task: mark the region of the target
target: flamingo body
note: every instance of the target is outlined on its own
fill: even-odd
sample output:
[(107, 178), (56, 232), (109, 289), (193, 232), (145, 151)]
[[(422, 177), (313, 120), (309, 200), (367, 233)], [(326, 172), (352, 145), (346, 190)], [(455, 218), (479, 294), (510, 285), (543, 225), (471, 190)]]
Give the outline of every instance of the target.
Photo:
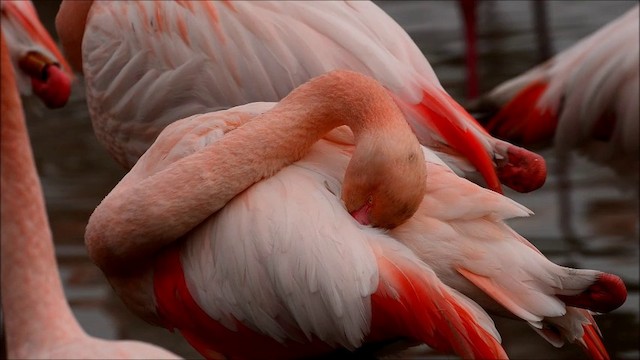
[[(537, 332), (555, 346), (560, 347), (566, 342), (577, 342), (595, 358), (607, 357), (599, 337), (590, 327), (598, 328), (587, 309), (598, 312), (608, 312), (620, 306), (626, 299), (626, 290), (620, 279), (598, 271), (572, 269), (556, 265), (547, 259), (529, 242), (507, 226), (502, 220), (514, 217), (529, 216), (529, 210), (506, 198), (480, 188), (456, 175), (442, 163), (430, 162), (427, 156), (428, 187), (423, 202), (415, 215), (404, 224), (390, 231), (390, 235), (410, 248), (421, 259), (430, 265), (443, 282), (471, 298), (489, 312), (505, 316), (516, 317), (528, 322)], [(605, 297), (592, 296), (585, 303), (582, 299), (601, 285), (606, 284)], [(473, 204), (473, 206), (457, 206), (451, 204)]]
[[(63, 25), (57, 26), (64, 42), (65, 33), (83, 32), (82, 49), (83, 71), (86, 79), (88, 103), (97, 136), (119, 162), (129, 168), (149, 146), (163, 128), (173, 121), (198, 113), (223, 109), (255, 101), (278, 101), (297, 86), (313, 77), (335, 69), (350, 69), (376, 78), (392, 93), (422, 143), (446, 154), (460, 171), (480, 171), (490, 188), (500, 190), (499, 178), (510, 186), (512, 182), (524, 183), (518, 189), (528, 191), (541, 186), (546, 175), (543, 161), (533, 153), (508, 151), (512, 146), (491, 137), (442, 89), (432, 69), (420, 51), (398, 24), (371, 2), (189, 2), (129, 3), (95, 2), (87, 15), (86, 28), (70, 31)], [(511, 180), (512, 173), (501, 173), (503, 162), (522, 168), (527, 175), (519, 180)], [(423, 113), (424, 106), (437, 115), (437, 122)], [(519, 163), (523, 156), (529, 162), (543, 165), (527, 167)], [(453, 143), (452, 131), (465, 140)], [(64, 5), (58, 23), (64, 24)], [(435, 108), (431, 98), (443, 105)]]
[[(147, 283), (136, 291), (116, 289), (133, 310), (170, 328), (177, 328), (205, 357), (217, 352), (232, 357), (253, 357), (262, 352), (285, 358), (314, 355), (336, 348), (354, 349), (368, 342), (407, 337), (427, 343), (443, 351), (453, 351), (468, 357), (505, 357), (491, 320), (478, 306), (440, 282), (432, 271), (405, 247), (376, 230), (361, 227), (346, 210), (341, 198), (349, 202), (347, 174), (355, 168), (351, 155), (368, 154), (372, 147), (352, 147), (351, 142), (326, 144), (322, 141), (310, 147), (309, 162), (286, 167), (243, 191), (217, 212), (210, 212), (180, 239), (179, 250), (166, 248), (156, 257), (152, 294)], [(133, 223), (110, 216), (119, 196), (124, 196), (133, 185), (164, 176), (172, 167), (193, 164), (198, 155), (215, 147), (232, 155), (240, 152), (231, 146), (246, 148), (246, 144), (238, 143), (239, 136), (255, 136), (266, 129), (280, 137), (285, 135), (280, 128), (288, 123), (305, 124), (283, 110), (298, 112), (312, 121), (323, 122), (326, 118), (299, 106), (301, 100), (311, 106), (327, 106), (335, 112), (337, 106), (331, 92), (317, 99), (311, 89), (333, 90), (357, 101), (352, 103), (375, 112), (394, 103), (382, 88), (354, 73), (337, 72), (320, 77), (301, 87), (278, 104), (251, 104), (229, 110), (187, 118), (169, 126), (95, 212), (89, 224), (87, 236), (91, 254), (100, 256), (99, 242), (104, 242), (119, 226)], [(413, 136), (396, 107), (396, 116), (381, 116), (388, 136), (392, 134), (394, 120), (406, 134)], [(344, 167), (325, 169), (331, 158), (348, 160)], [(422, 157), (411, 156), (403, 160), (422, 168)], [(311, 219), (307, 211), (309, 195), (317, 204)], [(356, 138), (381, 140), (385, 137), (356, 133)], [(261, 346), (254, 348), (239, 346), (249, 338)], [(116, 270), (110, 270), (117, 286), (124, 277)], [(281, 201), (286, 200), (275, 212), (266, 210), (276, 201)], [(367, 104), (365, 98), (382, 95), (386, 97)], [(275, 127), (261, 128), (279, 118), (284, 119)], [(281, 226), (282, 219), (288, 219), (296, 226)], [(110, 218), (110, 229), (102, 228), (101, 222)], [(235, 209), (243, 209), (244, 220), (234, 219), (239, 213)], [(274, 157), (271, 149), (262, 155), (266, 160)], [(248, 166), (246, 160), (239, 160), (234, 167)], [(219, 178), (230, 173), (219, 168)], [(214, 188), (225, 193), (225, 183)], [(208, 192), (188, 186), (190, 192)], [(300, 152), (283, 142), (286, 150)], [(173, 228), (176, 218), (164, 223)], [(252, 223), (251, 227), (237, 228), (245, 222)], [(237, 126), (253, 117), (259, 119)], [(378, 197), (369, 202), (375, 208)], [(341, 139), (339, 133), (328, 138)], [(157, 309), (150, 308), (148, 304), (157, 304)], [(343, 188), (337, 187), (338, 178)]]
[[(609, 311), (623, 303), (627, 293), (619, 279), (597, 271), (568, 269), (552, 264), (530, 244), (501, 221), (505, 218), (529, 215), (529, 211), (516, 203), (458, 177), (431, 151), (424, 149), (428, 174), (427, 193), (415, 216), (385, 235), (374, 229), (361, 228), (345, 211), (339, 200), (342, 175), (347, 167), (352, 149), (353, 138), (349, 131), (341, 127), (316, 144), (303, 159), (244, 191), (188, 234), (181, 246), (170, 253), (156, 267), (155, 296), (164, 326), (180, 329), (188, 340), (203, 354), (216, 352), (256, 356), (261, 350), (278, 357), (309, 355), (328, 350), (337, 345), (353, 350), (367, 340), (388, 338), (390, 329), (407, 328), (410, 321), (398, 324), (383, 314), (398, 314), (398, 307), (383, 306), (384, 295), (403, 288), (396, 283), (392, 290), (379, 287), (395, 278), (386, 273), (376, 249), (382, 247), (386, 258), (400, 251), (404, 259), (402, 271), (406, 274), (429, 263), (429, 283), (433, 286), (443, 281), (493, 312), (525, 320), (557, 347), (566, 341), (578, 342), (593, 355), (607, 357), (591, 316), (586, 310), (567, 307), (573, 300), (603, 284), (609, 286), (604, 299), (591, 300), (579, 305), (599, 311)], [(127, 182), (134, 182), (163, 171), (166, 166), (200, 150), (242, 122), (270, 108), (272, 104), (252, 104), (215, 114), (219, 119), (192, 118), (175, 123), (166, 129), (128, 175)], [(248, 349), (240, 345), (249, 337), (265, 346)], [(444, 346), (432, 338), (426, 339), (413, 336), (434, 346)], [(415, 287), (423, 282), (406, 275)], [(467, 303), (450, 294), (456, 300), (447, 306)], [(417, 256), (403, 248), (399, 242), (411, 249)], [(451, 206), (471, 203), (475, 206)], [(300, 348), (301, 343), (314, 345)]]
[(640, 95), (638, 6), (636, 6), (620, 17), (543, 64), (519, 76), (500, 85), (481, 99), (478, 108), (498, 112), (487, 122), (487, 129), (496, 136), (525, 145), (554, 142), (559, 150), (564, 152), (576, 148), (593, 160), (607, 164), (619, 172), (634, 178), (638, 176), (639, 132), (639, 112), (637, 100)]

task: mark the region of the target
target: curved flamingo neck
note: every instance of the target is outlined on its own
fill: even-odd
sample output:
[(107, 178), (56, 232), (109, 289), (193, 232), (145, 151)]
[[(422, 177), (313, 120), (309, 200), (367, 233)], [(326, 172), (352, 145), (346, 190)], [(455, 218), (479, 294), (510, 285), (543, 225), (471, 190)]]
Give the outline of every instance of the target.
[(58, 273), (51, 234), (45, 209), (44, 200), (30, 145), (20, 98), (17, 91), (14, 71), (11, 64), (3, 35), (2, 34), (1, 69), (1, 111), (2, 115), (0, 144), (1, 152), (1, 235), (0, 258), (2, 310), (5, 321), (7, 347), (9, 358), (20, 358), (28, 354), (30, 346), (38, 347), (60, 341), (81, 331), (66, 301)]
[[(148, 257), (185, 234), (218, 210), (234, 197), (255, 183), (274, 174), (282, 168), (302, 158), (313, 144), (331, 129), (343, 125), (351, 127), (356, 138), (356, 148), (350, 165), (371, 154), (363, 148), (383, 139), (393, 144), (413, 144), (419, 149), (419, 143), (404, 120), (402, 114), (384, 88), (372, 79), (352, 72), (336, 71), (316, 78), (296, 89), (271, 110), (258, 116), (248, 123), (230, 132), (221, 139), (196, 153), (175, 162), (165, 169), (138, 182), (118, 187), (107, 196), (94, 212), (89, 221), (85, 237), (90, 255), (103, 270), (111, 275), (123, 275), (133, 269), (126, 269), (127, 265)], [(345, 178), (345, 184), (350, 175), (348, 168)]]
[(66, 0), (61, 3), (60, 8), (56, 16), (56, 30), (59, 36), (66, 58), (75, 71), (82, 73), (82, 42), (85, 30), (86, 23), (90, 9), (94, 0), (83, 1), (75, 0), (72, 1)]

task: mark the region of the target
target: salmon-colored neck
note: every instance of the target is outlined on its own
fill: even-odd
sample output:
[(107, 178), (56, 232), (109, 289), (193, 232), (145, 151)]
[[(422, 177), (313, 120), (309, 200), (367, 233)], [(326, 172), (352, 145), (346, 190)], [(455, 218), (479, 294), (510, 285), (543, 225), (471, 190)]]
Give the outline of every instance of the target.
[[(33, 158), (19, 95), (16, 87), (15, 76), (8, 53), (4, 37), (2, 34), (1, 69), (1, 114), (1, 137), (0, 141), (1, 157), (0, 173), (1, 181), (1, 232), (0, 261), (2, 306), (6, 332), (7, 349), (9, 357), (22, 357), (31, 345), (38, 346), (50, 344), (78, 331), (79, 327), (66, 302), (58, 274), (51, 235), (45, 209), (43, 196)], [(43, 330), (46, 323), (46, 332)]]
[(81, 48), (87, 20), (93, 1), (64, 0), (62, 3), (56, 17), (56, 30), (59, 36), (66, 57), (75, 71), (82, 72), (82, 52)]
[[(230, 132), (214, 144), (172, 164), (160, 173), (109, 194), (95, 210), (88, 223), (85, 240), (93, 260), (108, 274), (122, 274), (136, 260), (143, 259), (184, 235), (245, 189), (303, 157), (315, 142), (334, 127), (347, 124), (353, 130), (357, 143), (351, 163), (356, 163), (373, 154), (369, 151), (359, 150), (376, 141), (386, 141), (399, 144), (412, 144), (418, 152), (420, 145), (385, 89), (374, 80), (352, 72), (337, 71), (319, 77), (299, 87), (268, 112), (257, 116), (250, 122)], [(181, 201), (157, 201), (165, 194), (171, 194), (171, 198)], [(352, 170), (350, 166), (345, 175), (345, 184)], [(117, 257), (108, 249), (118, 249)], [(110, 244), (109, 248), (92, 245)]]

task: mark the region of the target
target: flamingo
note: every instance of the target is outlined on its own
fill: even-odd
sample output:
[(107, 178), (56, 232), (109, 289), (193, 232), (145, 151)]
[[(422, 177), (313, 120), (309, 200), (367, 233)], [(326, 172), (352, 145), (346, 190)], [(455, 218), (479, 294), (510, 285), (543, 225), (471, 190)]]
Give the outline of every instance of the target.
[(72, 70), (61, 54), (51, 37), (40, 22), (33, 4), (29, 1), (2, 1), (0, 5), (2, 22), (1, 23), (13, 68), (17, 70), (16, 79), (17, 85), (23, 95), (36, 94), (48, 108), (57, 108), (65, 105), (70, 95), (72, 78)]
[[(467, 358), (506, 358), (492, 321), (482, 309), (438, 280), (433, 271), (409, 250), (380, 231), (361, 227), (353, 217), (375, 226), (391, 227), (401, 223), (414, 213), (424, 193), (426, 175), (421, 147), (389, 94), (376, 81), (355, 72), (335, 71), (314, 79), (293, 91), (278, 104), (255, 103), (224, 111), (192, 116), (169, 126), (90, 217), (85, 237), (90, 256), (100, 266), (124, 302), (137, 314), (155, 324), (179, 329), (185, 338), (206, 357), (251, 358), (291, 358), (321, 354), (336, 348), (354, 349), (368, 342), (408, 337), (443, 351), (453, 351)], [(314, 142), (341, 123), (351, 126), (357, 140), (355, 149), (333, 132), (315, 146)], [(260, 222), (249, 224), (236, 217), (238, 207), (263, 216)], [(346, 169), (334, 168), (328, 159), (354, 156)], [(306, 162), (287, 166), (305, 156)], [(275, 201), (282, 204), (265, 212)], [(286, 218), (292, 225), (279, 223)]]
[(638, 136), (639, 114), (637, 100), (639, 95), (638, 54), (638, 6), (543, 64), (498, 86), (469, 108), (472, 112), (483, 113), (486, 128), (494, 135), (528, 147), (554, 144), (556, 164), (560, 230), (573, 252), (581, 249), (581, 242), (573, 225), (569, 172), (571, 150), (576, 150), (592, 161), (610, 167), (618, 174), (623, 188), (638, 192), (637, 184), (640, 171)]
[[(14, 69), (15, 59), (10, 58), (14, 53), (5, 38), (17, 39), (26, 34), (34, 37), (25, 45), (46, 43), (50, 38), (36, 29), (42, 29), (32, 4), (25, 2), (15, 3), (3, 1), (1, 44), (1, 142), (1, 243), (0, 250), (2, 307), (8, 358), (156, 358), (161, 359), (178, 358), (178, 356), (152, 345), (129, 341), (108, 341), (91, 337), (86, 334), (75, 319), (66, 301), (57, 269), (51, 233), (48, 223), (43, 196), (35, 166), (18, 91), (18, 83)], [(45, 103), (59, 105), (66, 94), (55, 94), (56, 83), (39, 84), (41, 92), (34, 87), (34, 92), (44, 95)], [(17, 24), (29, 24), (34, 27), (21, 30), (20, 35), (9, 31), (18, 31)], [(54, 69), (49, 69), (50, 79), (63, 76)], [(33, 54), (26, 53), (27, 61), (31, 61)], [(12, 27), (5, 27), (5, 21), (10, 22)], [(62, 86), (62, 91), (66, 93), (66, 87)]]
[(575, 148), (592, 160), (607, 165), (636, 185), (639, 169), (639, 112), (637, 100), (639, 95), (639, 24), (638, 5), (618, 18), (543, 64), (532, 69), (523, 74), (500, 85), (480, 99), (473, 110), (485, 111), (489, 114), (486, 128), (495, 136), (527, 146), (554, 143), (558, 152), (565, 153)]
[(162, 129), (173, 121), (198, 113), (218, 110), (257, 101), (278, 101), (293, 89), (313, 77), (334, 69), (349, 69), (376, 78), (392, 93), (421, 142), (443, 154), (461, 173), (479, 171), (490, 189), (501, 191), (500, 181), (519, 191), (530, 191), (542, 186), (546, 176), (544, 160), (537, 155), (491, 137), (445, 92), (425, 57), (400, 26), (371, 2), (213, 2), (209, 1), (151, 2), (63, 2), (56, 19), (56, 26), (66, 53), (74, 66), (84, 72), (88, 104), (96, 136), (118, 162), (128, 169), (146, 151)]
[[(627, 296), (619, 277), (595, 271), (570, 269), (554, 265), (502, 221), (505, 217), (529, 215), (528, 210), (500, 195), (458, 177), (431, 151), (422, 147), (428, 173), (426, 193), (415, 194), (422, 200), (414, 217), (398, 199), (381, 206), (379, 194), (351, 206), (349, 192), (355, 188), (348, 179), (362, 148), (359, 139), (370, 138), (355, 130), (356, 148), (353, 137), (341, 127), (319, 141), (301, 160), (266, 179), (275, 169), (260, 170), (273, 162), (294, 161), (304, 155), (295, 143), (312, 144), (308, 136), (319, 136), (318, 123), (282, 130), (288, 120), (298, 126), (306, 122), (287, 112), (289, 106), (304, 119), (325, 111), (320, 108), (327, 100), (308, 93), (321, 80), (315, 80), (294, 92), (279, 104), (255, 103), (219, 112), (194, 116), (170, 125), (90, 217), (85, 238), (92, 258), (101, 267), (126, 304), (142, 317), (168, 328), (179, 328), (187, 340), (206, 357), (216, 352), (240, 357), (309, 355), (323, 345), (338, 344), (352, 350), (366, 340), (381, 340), (379, 324), (396, 336), (408, 336), (445, 351), (452, 346), (427, 336), (432, 332), (415, 321), (457, 321), (459, 314), (445, 320), (430, 312), (434, 294), (450, 294), (442, 280), (499, 314), (514, 314), (531, 323), (546, 339), (559, 346), (565, 339), (579, 342), (595, 358), (608, 358), (590, 313), (575, 306), (605, 313), (619, 307)], [(331, 97), (332, 109), (347, 103), (351, 117), (376, 111), (363, 100), (354, 101), (355, 93), (373, 94), (373, 90), (356, 88), (353, 72), (340, 83), (333, 82), (329, 93), (344, 95)], [(422, 313), (411, 303), (381, 302), (385, 294), (395, 294), (404, 302), (406, 287), (397, 288), (391, 268), (404, 273), (403, 280), (433, 298), (420, 298)], [(423, 186), (400, 187), (392, 184), (416, 175), (414, 171), (402, 171), (410, 165), (406, 156), (394, 156), (393, 167), (385, 170), (387, 180), (381, 184), (393, 188), (393, 194)], [(347, 304), (366, 305), (370, 295), (371, 322), (357, 323), (360, 332), (352, 333), (354, 320), (368, 310), (349, 308)], [(372, 218), (376, 206), (402, 210), (401, 220)], [(489, 327), (487, 319), (462, 307), (463, 319)], [(359, 227), (349, 213), (361, 223), (394, 227), (385, 234), (375, 229)], [(410, 140), (398, 141), (389, 129), (377, 140), (406, 145)], [(362, 280), (371, 281), (371, 273), (362, 266), (378, 268), (379, 276), (363, 287)], [(398, 318), (391, 326), (380, 312), (397, 314)], [(319, 338), (322, 344), (304, 345), (304, 353), (298, 342)], [(366, 176), (374, 176), (374, 168), (386, 160), (367, 166)], [(260, 345), (250, 349), (243, 345), (247, 339)], [(476, 356), (507, 356), (503, 354), (472, 353)], [(347, 300), (357, 288), (354, 304)], [(277, 118), (278, 124), (266, 123), (271, 116)], [(281, 342), (293, 353), (282, 353)], [(448, 303), (460, 305), (460, 297)], [(151, 252), (155, 261), (146, 260)], [(345, 199), (345, 209), (338, 198)], [(347, 281), (357, 281), (341, 287)]]

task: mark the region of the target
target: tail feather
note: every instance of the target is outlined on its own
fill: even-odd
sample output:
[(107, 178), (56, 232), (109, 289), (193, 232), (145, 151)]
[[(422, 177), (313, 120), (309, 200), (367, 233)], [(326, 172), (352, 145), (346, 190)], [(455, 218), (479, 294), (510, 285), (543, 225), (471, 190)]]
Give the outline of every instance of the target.
[[(537, 281), (543, 280), (547, 282), (538, 284), (530, 278), (523, 278), (519, 281), (509, 282), (507, 276), (493, 278), (476, 274), (461, 266), (455, 270), (515, 315), (529, 322), (536, 332), (557, 348), (563, 346), (565, 341), (579, 343), (593, 359), (609, 359), (608, 355), (601, 341), (599, 330), (589, 310), (601, 312), (612, 311), (626, 301), (626, 289), (621, 279), (614, 275), (591, 270), (581, 270), (562, 267), (554, 265), (546, 272), (541, 273)], [(510, 287), (519, 283), (527, 284), (526, 288)], [(533, 293), (527, 293), (524, 289), (533, 289)]]
[[(480, 173), (486, 182), (488, 187), (497, 192), (502, 193), (501, 185), (492, 160), (484, 146), (470, 129), (464, 127), (446, 115), (452, 112), (443, 105), (440, 100), (428, 92), (424, 90), (422, 101), (414, 106), (415, 111), (430, 122), (434, 126), (436, 130), (448, 143), (453, 148), (469, 160)], [(475, 120), (468, 114), (468, 122), (471, 126), (475, 126)], [(462, 114), (467, 114), (459, 105), (453, 109)], [(445, 99), (450, 99), (449, 105), (458, 105), (446, 95)], [(478, 125), (477, 129), (482, 129)], [(481, 133), (485, 133), (483, 129)]]
[(627, 291), (622, 279), (615, 275), (606, 273), (600, 273), (592, 284), (580, 293), (576, 295), (557, 295), (566, 305), (586, 309), (600, 313), (604, 313), (612, 311), (618, 308), (626, 301), (627, 295)]
[(562, 347), (566, 341), (578, 343), (583, 349), (589, 357), (595, 360), (607, 360), (610, 358), (608, 353), (602, 342), (600, 332), (593, 318), (588, 310), (580, 309), (569, 307), (567, 310), (567, 314), (561, 317), (548, 319), (542, 328), (532, 328), (537, 332), (545, 339), (554, 346), (558, 348)]
[(507, 291), (498, 284), (494, 282), (489, 278), (484, 276), (478, 275), (462, 267), (459, 267), (455, 269), (463, 276), (515, 315), (528, 322), (535, 327), (539, 327), (539, 322), (544, 318), (532, 312), (527, 307), (520, 304), (514, 299), (514, 295)]
[(610, 359), (609, 355), (604, 346), (598, 333), (597, 327), (594, 322), (593, 324), (583, 324), (584, 333), (583, 338), (578, 341), (579, 343), (591, 358), (595, 360), (608, 360)]
[(465, 358), (501, 358), (508, 358), (500, 343), (500, 337), (494, 327), (493, 322), (481, 308), (460, 294), (444, 285), (429, 268), (397, 252), (392, 254), (386, 248), (384, 252), (376, 251), (380, 273), (380, 283), (377, 291), (372, 296), (372, 309), (373, 313), (371, 338), (374, 340), (391, 336), (406, 337), (421, 341), (442, 352), (454, 352)]
[[(528, 192), (537, 189), (543, 185), (546, 179), (546, 165), (542, 157), (530, 151), (493, 138), (480, 126), (472, 116), (443, 91), (439, 92), (429, 92), (424, 90), (421, 102), (410, 106), (412, 110), (425, 124), (413, 124), (413, 127), (434, 129), (448, 144), (452, 148), (469, 161), (482, 176), (490, 189), (502, 194), (501, 182), (518, 192)], [(496, 158), (497, 165), (492, 157)]]

